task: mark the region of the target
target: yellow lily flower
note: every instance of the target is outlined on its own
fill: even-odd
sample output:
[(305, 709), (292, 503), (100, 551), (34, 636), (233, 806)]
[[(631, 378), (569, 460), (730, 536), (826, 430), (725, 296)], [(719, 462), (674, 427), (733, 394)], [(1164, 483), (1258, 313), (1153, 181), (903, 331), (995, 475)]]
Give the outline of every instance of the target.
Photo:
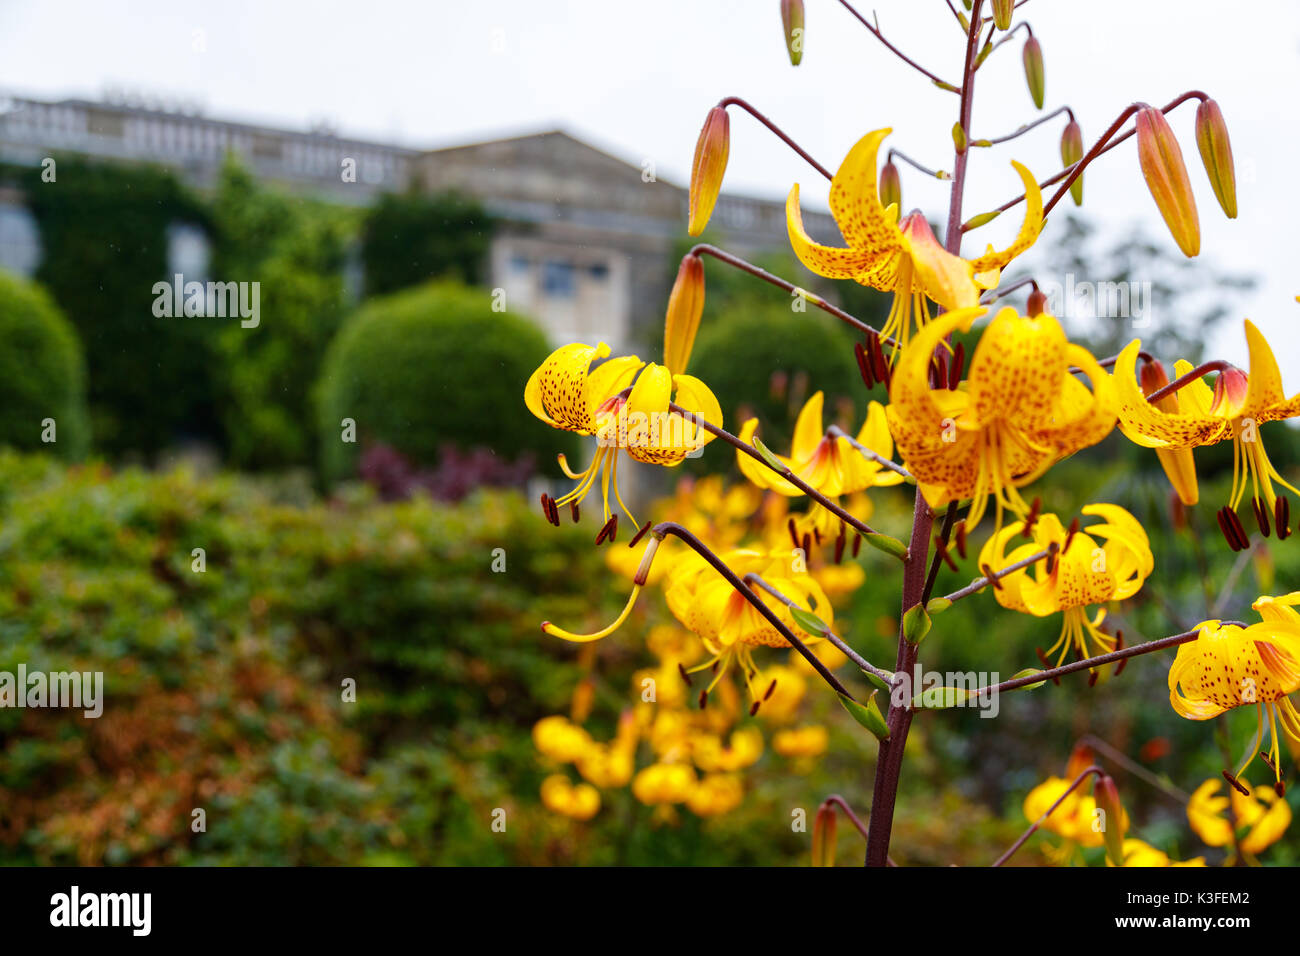
[(1212, 620), (1200, 623), (1196, 640), (1180, 645), (1167, 679), (1171, 705), (1179, 715), (1192, 720), (1207, 720), (1247, 703), (1255, 705), (1258, 716), (1255, 745), (1234, 776), (1239, 777), (1256, 756), (1264, 731), (1264, 717), (1267, 713), (1271, 743), (1268, 761), (1280, 786), (1279, 729), (1291, 739), (1300, 744), (1300, 715), (1286, 695), (1300, 688), (1300, 616), (1292, 608), (1300, 599), (1300, 591), (1280, 597), (1261, 596), (1253, 606), (1263, 620), (1245, 628)]
[(594, 744), (588, 732), (562, 715), (552, 715), (541, 719), (534, 726), (532, 733), (534, 745), (541, 754), (562, 763), (571, 763), (585, 755)]
[[(857, 493), (871, 487), (894, 486), (904, 481), (902, 476), (859, 453), (845, 437), (827, 437), (823, 425), (823, 391), (817, 391), (806, 401), (797, 418), (789, 456), (774, 455), (778, 460), (814, 489), (836, 501), (840, 495)], [(888, 429), (883, 406), (872, 400), (863, 425), (855, 439), (861, 444), (885, 459), (892, 459), (893, 442)], [(801, 496), (803, 491), (744, 452), (737, 450), (737, 464), (742, 474), (758, 488), (771, 490), (788, 497)], [(818, 505), (810, 516), (819, 533), (829, 533), (838, 519)], [(739, 436), (741, 441), (751, 445), (759, 423), (751, 418), (744, 425)]]
[(721, 738), (715, 734), (699, 734), (692, 737), (690, 743), (691, 756), (695, 766), (704, 772), (733, 772), (752, 765), (761, 757), (764, 747), (763, 735), (756, 727), (737, 729), (731, 736), (728, 744), (724, 745)]
[(555, 813), (582, 821), (589, 820), (599, 811), (601, 803), (600, 795), (596, 788), (586, 783), (571, 784), (567, 777), (560, 773), (546, 777), (541, 786), (541, 798), (544, 806)]
[[(753, 683), (757, 670), (752, 658), (752, 649), (757, 646), (790, 647), (780, 632), (702, 558), (690, 554), (671, 569), (665, 594), (670, 610), (684, 626), (699, 636), (711, 658), (691, 669), (692, 673), (717, 666), (715, 676), (704, 692), (707, 696), (735, 662), (742, 668), (752, 700), (758, 701), (769, 689)], [(833, 627), (833, 609), (821, 588), (809, 574), (792, 572), (789, 551), (760, 552), (738, 548), (721, 556), (738, 577), (757, 572), (766, 582), (801, 607), (818, 615), (829, 627)], [(757, 586), (754, 591), (788, 629), (799, 632), (788, 606)], [(821, 638), (801, 636), (806, 644), (817, 643)]]
[(734, 774), (709, 774), (702, 779), (686, 799), (686, 806), (698, 816), (705, 817), (722, 815), (736, 808), (743, 801), (744, 787), (740, 777)]
[[(1300, 415), (1300, 393), (1286, 400), (1277, 363), (1270, 345), (1251, 321), (1244, 321), (1250, 359), (1250, 375), (1234, 368), (1221, 372), (1213, 390), (1200, 379), (1180, 389), (1177, 412), (1148, 403), (1137, 380), (1135, 370), (1141, 343), (1135, 339), (1119, 354), (1113, 372), (1119, 404), (1119, 427), (1126, 437), (1138, 445), (1159, 450), (1196, 448), (1231, 438), (1234, 444), (1234, 482), (1228, 505), (1220, 511), (1220, 522), (1231, 543), (1230, 529), (1241, 530), (1235, 512), (1250, 485), (1260, 530), (1268, 534), (1268, 511), (1274, 515), (1281, 538), (1288, 534), (1289, 506), (1274, 490), (1274, 481), (1296, 494), (1300, 492), (1280, 475), (1267, 456), (1258, 429), (1264, 423)], [(1189, 363), (1180, 362), (1175, 371), (1180, 375), (1192, 370)]]
[(809, 758), (819, 756), (826, 751), (830, 736), (825, 726), (811, 725), (777, 732), (773, 738), (773, 750), (785, 758)]
[[(1086, 789), (1086, 785), (1081, 785), (1069, 793), (1061, 803), (1043, 823), (1040, 828), (1064, 838), (1069, 844), (1086, 847), (1099, 847), (1103, 845), (1105, 835), (1098, 829), (1094, 829), (1094, 822), (1097, 818), (1095, 798), (1089, 794), (1079, 792)], [(1023, 812), (1027, 820), (1034, 823), (1063, 795), (1074, 779), (1052, 776), (1032, 789), (1023, 802)]]
[[(964, 309), (942, 314), (927, 325), (903, 350), (891, 383), (887, 420), (901, 456), (932, 509), (957, 500), (972, 499), (965, 526), (972, 530), (983, 516), (989, 496), (994, 500), (999, 528), (1004, 507), (1022, 516), (1029, 510), (1017, 490), (1033, 481), (1059, 460), (1104, 438), (1114, 426), (1116, 407), (1110, 378), (1087, 350), (1068, 341), (1057, 319), (1045, 313), (1030, 318), (1004, 307), (984, 331), (970, 363), (967, 380), (954, 390), (930, 387), (931, 355), (952, 331), (968, 330), (984, 309)], [(1091, 384), (1091, 390), (1068, 371), (1072, 364), (1083, 370)]]
[(979, 557), (979, 566), (1000, 570), (1056, 544), (1059, 550), (1052, 562), (1041, 561), (1001, 577), (994, 592), (997, 602), (1005, 608), (1042, 617), (1063, 611), (1064, 619), (1060, 637), (1047, 653), (1047, 657), (1059, 650), (1058, 667), (1073, 646), (1081, 659), (1090, 655), (1090, 643), (1099, 654), (1116, 649), (1116, 638), (1099, 630), (1106, 610), (1089, 619), (1088, 606), (1127, 599), (1139, 590), (1155, 566), (1146, 531), (1126, 509), (1110, 504), (1096, 504), (1083, 507), (1083, 515), (1101, 517), (1104, 521), (1070, 533), (1055, 514), (1041, 514), (1031, 528), (1031, 540), (1018, 545), (1009, 555), (1005, 549), (1015, 538), (1023, 539), (1024, 521), (1005, 526), (985, 543)]
[[(1233, 819), (1244, 831), (1239, 844), (1243, 853), (1256, 855), (1281, 839), (1292, 820), (1292, 813), (1286, 800), (1269, 787), (1254, 787), (1244, 781), (1239, 781), (1248, 792), (1248, 796), (1229, 786), (1226, 797), (1218, 794), (1225, 785), (1222, 779), (1212, 778), (1202, 783), (1193, 794), (1187, 805), (1187, 815), (1191, 828), (1207, 846), (1226, 847), (1234, 845)], [(1225, 813), (1231, 805), (1231, 815)]]
[[(1123, 842), (1123, 867), (1157, 868), (1176, 867), (1206, 867), (1205, 857), (1198, 857), (1185, 861), (1174, 861), (1165, 853), (1137, 838), (1126, 838)], [(1112, 865), (1108, 857), (1107, 866)]]
[(905, 346), (914, 324), (920, 329), (930, 318), (928, 299), (948, 310), (976, 306), (980, 288), (995, 287), (1001, 268), (1034, 243), (1042, 225), (1042, 196), (1034, 177), (1021, 163), (1012, 164), (1024, 184), (1027, 205), (1018, 236), (1006, 250), (996, 251), (990, 246), (984, 255), (969, 261), (951, 254), (939, 244), (922, 213), (914, 212), (900, 220), (897, 205), (884, 206), (878, 196), (876, 166), (879, 146), (891, 130), (887, 128), (868, 133), (849, 152), (832, 180), (829, 202), (834, 219), (849, 247), (841, 249), (818, 244), (804, 231), (797, 183), (790, 192), (786, 204), (787, 225), (792, 247), (803, 264), (817, 275), (837, 279), (851, 279), (878, 290), (894, 293), (894, 303), (882, 334)]
[(693, 768), (687, 764), (655, 763), (641, 770), (632, 781), (632, 791), (637, 800), (648, 805), (661, 805), (687, 802), (697, 785), (697, 779)]

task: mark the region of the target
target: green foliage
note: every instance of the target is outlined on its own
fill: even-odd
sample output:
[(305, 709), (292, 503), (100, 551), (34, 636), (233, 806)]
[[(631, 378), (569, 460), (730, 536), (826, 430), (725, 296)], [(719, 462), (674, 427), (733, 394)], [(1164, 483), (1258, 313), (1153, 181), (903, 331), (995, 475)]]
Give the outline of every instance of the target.
[(384, 195), (368, 213), (363, 228), (363, 257), (367, 295), (383, 295), (439, 278), (452, 278), (468, 284), (479, 284), (486, 263), (493, 225), (492, 220), (478, 201), (451, 192), (429, 196), (407, 193)]
[(114, 452), (152, 452), (182, 437), (214, 437), (218, 432), (212, 394), (214, 321), (197, 318), (159, 318), (152, 314), (153, 284), (168, 279), (167, 228), (176, 223), (204, 224), (206, 214), (200, 202), (182, 187), (172, 173), (148, 166), (100, 165), (69, 157), (58, 159), (56, 184), (40, 183), (40, 169), (7, 169), (8, 177), (25, 190), (28, 203), (39, 225), (44, 256), (36, 276), (76, 327), (85, 346), (93, 432), (98, 446)]
[[(531, 452), (543, 463), (575, 448), (572, 436), (540, 423), (521, 404), (526, 380), (550, 351), (542, 333), (528, 320), (508, 312), (492, 312), (489, 293), (443, 281), (367, 302), (345, 325), (329, 348), (317, 392), (323, 471), (330, 481), (353, 475), (360, 445), (369, 439), (390, 445), (420, 464), (435, 464), (441, 446), (448, 443), (464, 449), (483, 446), (513, 460)], [(340, 442), (341, 421), (347, 417), (356, 421), (357, 443)]]
[(349, 211), (296, 200), (259, 187), (249, 172), (232, 159), (224, 166), (213, 204), (215, 228), (214, 273), (225, 280), (260, 282), (260, 325), (251, 329), (232, 322), (221, 327), (216, 343), (220, 359), (220, 412), (231, 463), (244, 468), (269, 468), (308, 464), (316, 458), (309, 383), (316, 381), (327, 345), (340, 325), (344, 309), (343, 267), (347, 237), (354, 226)]
[(89, 440), (89, 414), (86, 406), (85, 366), (80, 343), (72, 327), (43, 289), (0, 271), (0, 340), (6, 345), (0, 353), (0, 443), (27, 449), (42, 447), (43, 420), (53, 418), (56, 430), (56, 444), (47, 447), (74, 461), (85, 453)]
[[(742, 306), (702, 322), (688, 371), (706, 382), (718, 398), (729, 430), (736, 432), (745, 418), (759, 417), (763, 442), (780, 454), (788, 451), (795, 420), (806, 399), (816, 390), (824, 390), (826, 425), (837, 422), (856, 431), (866, 410), (865, 394), (853, 351), (854, 337), (840, 323), (811, 306), (801, 314), (784, 305), (771, 304), (764, 306)], [(725, 468), (734, 452), (717, 441), (709, 445), (700, 461), (709, 472)]]

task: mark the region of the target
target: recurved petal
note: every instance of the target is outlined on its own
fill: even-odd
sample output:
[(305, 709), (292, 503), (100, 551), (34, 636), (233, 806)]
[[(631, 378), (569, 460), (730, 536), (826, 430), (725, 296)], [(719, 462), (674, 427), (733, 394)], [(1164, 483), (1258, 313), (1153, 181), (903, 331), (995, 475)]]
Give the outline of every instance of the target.
[[(898, 254), (900, 244), (887, 247), (865, 248), (854, 247), (848, 248), (828, 247), (815, 242), (804, 229), (799, 201), (799, 186), (795, 184), (787, 199), (786, 210), (788, 232), (792, 247), (800, 261), (814, 273), (828, 278), (868, 280)], [(873, 282), (867, 283), (880, 288)], [(891, 226), (896, 233), (896, 226)]]
[(832, 180), (829, 203), (833, 215), (846, 241), (852, 248), (883, 254), (892, 254), (903, 247), (896, 220), (889, 216), (878, 195), (876, 169), (878, 149), (892, 129), (886, 128), (869, 133), (858, 141), (846, 156)]
[[(759, 488), (770, 489), (789, 497), (796, 497), (802, 495), (802, 491), (745, 452), (737, 449), (737, 465), (743, 476)], [(744, 425), (738, 437), (744, 443), (751, 444), (758, 425), (757, 418), (750, 418)], [(791, 468), (791, 463), (786, 459), (776, 456), (783, 463)]]
[(1231, 431), (1231, 424), (1222, 419), (1197, 412), (1167, 413), (1148, 402), (1138, 382), (1136, 368), (1141, 342), (1136, 338), (1123, 349), (1117, 359), (1112, 376), (1118, 403), (1119, 426), (1127, 438), (1135, 443), (1148, 448), (1201, 446), (1218, 441)]
[(592, 360), (606, 357), (611, 349), (602, 341), (595, 348), (578, 342), (557, 348), (533, 373), (526, 384), (524, 396), (526, 405), (535, 416), (554, 427), (592, 435), (594, 428), (588, 396), (587, 373)]
[(947, 401), (961, 394), (943, 388), (943, 403), (931, 387), (929, 373), (932, 355), (939, 342), (956, 330), (968, 331), (975, 320), (984, 314), (984, 308), (972, 308), (943, 313), (928, 323), (911, 338), (900, 354), (890, 384), (890, 403), (887, 413), (890, 430), (904, 459), (945, 445), (945, 419), (949, 418)]
[(1274, 354), (1267, 341), (1252, 322), (1248, 318), (1244, 323), (1249, 352), (1249, 373), (1247, 394), (1243, 414), (1263, 421), (1270, 420), (1265, 416), (1268, 409), (1283, 402), (1284, 396), (1280, 371)]
[(645, 364), (636, 355), (611, 358), (597, 366), (587, 377), (587, 406), (589, 419), (594, 422), (596, 418), (596, 412), (605, 401), (632, 385), (637, 373)]
[(904, 222), (902, 231), (915, 269), (915, 279), (927, 296), (948, 310), (978, 306), (978, 291), (973, 278), (973, 270), (970, 263), (946, 251), (938, 242), (924, 216), (914, 212)]
[(824, 397), (823, 392), (819, 390), (806, 401), (797, 418), (791, 448), (791, 459), (801, 465), (809, 461), (817, 450), (824, 436), (823, 419), (823, 407)]
[(1004, 267), (1016, 257), (1032, 246), (1041, 231), (1043, 220), (1043, 203), (1041, 191), (1034, 177), (1025, 166), (1013, 160), (1012, 164), (1022, 181), (1025, 191), (1025, 213), (1017, 236), (1010, 246), (1000, 251), (991, 251), (970, 262), (976, 273)]

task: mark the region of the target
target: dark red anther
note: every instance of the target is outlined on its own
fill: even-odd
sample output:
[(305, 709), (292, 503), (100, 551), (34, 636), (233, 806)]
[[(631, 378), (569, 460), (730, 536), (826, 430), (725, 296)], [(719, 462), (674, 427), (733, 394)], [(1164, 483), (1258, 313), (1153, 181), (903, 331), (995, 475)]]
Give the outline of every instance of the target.
[(1270, 536), (1271, 531), (1269, 517), (1267, 510), (1259, 498), (1253, 497), (1251, 501), (1257, 524), (1262, 535), (1266, 538)]
[(1096, 684), (1100, 675), (1100, 670), (1096, 668), (1091, 668), (1088, 683), (1089, 688), (1095, 687)]
[(813, 532), (815, 543), (820, 547), (822, 543), (822, 535), (819, 528), (813, 527)]
[(964, 344), (959, 342), (955, 347), (948, 374), (948, 386), (950, 390), (956, 390), (959, 386), (964, 368), (965, 351)]
[(834, 558), (834, 563), (838, 565), (842, 561), (844, 553), (846, 541), (846, 532), (845, 527), (841, 522), (839, 534), (836, 539)]
[(801, 547), (801, 543), (797, 531), (795, 519), (792, 516), (788, 521), (787, 527), (794, 547), (799, 548)]
[(754, 717), (758, 711), (762, 701), (754, 701), (749, 710), (749, 716)]
[(1275, 499), (1274, 512), (1275, 524), (1279, 540), (1284, 540), (1292, 534), (1289, 524), (1289, 500), (1284, 496), (1280, 496)]
[(771, 697), (775, 690), (777, 685), (777, 681), (774, 677), (769, 685), (763, 696), (762, 700), (766, 701)]
[(1031, 503), (1030, 511), (1025, 518), (1023, 523), (1022, 536), (1027, 539), (1032, 537), (1033, 531), (1041, 511), (1041, 497), (1035, 497)]
[(873, 333), (869, 338), (869, 346), (873, 375), (878, 382), (883, 382), (888, 388), (891, 383), (891, 370), (883, 351), (883, 347), (878, 336)]
[(607, 540), (614, 542), (617, 531), (618, 516), (615, 513), (601, 528), (596, 537), (595, 543), (599, 545)]
[(1240, 551), (1249, 547), (1249, 539), (1244, 530), (1239, 518), (1230, 506), (1224, 506), (1217, 514), (1221, 530), (1233, 551)]
[(571, 518), (573, 523), (578, 523), (580, 516), (579, 504), (577, 500), (570, 502), (570, 510)]
[(698, 699), (698, 706), (700, 710), (706, 709), (707, 703), (707, 690), (701, 690)]
[(934, 541), (936, 552), (947, 565), (954, 571), (958, 571), (959, 569), (952, 557), (941, 535), (936, 535)]
[(875, 379), (872, 373), (868, 356), (865, 348), (862, 343), (855, 343), (854, 348), (855, 356), (864, 385), (869, 389), (873, 388), (875, 384)]
[(688, 687), (692, 686), (693, 682), (688, 672), (683, 663), (679, 661), (677, 666), (678, 666), (679, 673), (682, 678)]
[(1286, 788), (1285, 782), (1279, 779), (1275, 782), (1274, 786), (1275, 792), (1279, 798), (1284, 797), (1285, 796)]
[(1080, 522), (1078, 517), (1075, 517), (1070, 524), (1062, 550), (1068, 552), (1070, 546), (1073, 538), (1078, 532), (1080, 528)]
[(811, 537), (809, 533), (805, 532), (802, 541), (802, 549), (805, 556), (806, 557), (811, 554)]
[(856, 533), (852, 548), (852, 555), (856, 558), (859, 554), (860, 548), (863, 540), (861, 533)]
[(955, 537), (958, 553), (962, 560), (967, 559), (966, 534), (966, 524), (964, 520), (956, 526)]
[(1259, 751), (1259, 756), (1271, 772), (1274, 772), (1276, 777), (1277, 772), (1277, 768), (1272, 759), (1270, 754), (1264, 751)]
[(984, 575), (992, 584), (995, 590), (1001, 590), (1002, 586), (1000, 581), (990, 565), (986, 563), (981, 566), (981, 570)]
[[(1122, 630), (1117, 630), (1115, 636), (1116, 643), (1115, 650), (1120, 650), (1124, 648), (1125, 644)], [(1121, 658), (1115, 671), (1116, 678), (1122, 673), (1126, 666), (1129, 658)]]
[(629, 543), (627, 547), (634, 547), (650, 529), (652, 521), (649, 520), (638, 530)]
[(1250, 791), (1240, 783), (1240, 781), (1231, 773), (1227, 770), (1223, 770), (1222, 774), (1225, 779), (1232, 786), (1242, 795), (1247, 797), (1251, 796)]
[(947, 385), (946, 373), (937, 356), (932, 356), (929, 369), (930, 385), (931, 389), (946, 389)]

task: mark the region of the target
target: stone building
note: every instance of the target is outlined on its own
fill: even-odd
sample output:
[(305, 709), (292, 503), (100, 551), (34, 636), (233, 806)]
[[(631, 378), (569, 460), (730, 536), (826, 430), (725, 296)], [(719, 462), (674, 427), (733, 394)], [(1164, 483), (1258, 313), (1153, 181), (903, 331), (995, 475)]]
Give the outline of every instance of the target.
[[(341, 203), (368, 204), (383, 191), (454, 189), (479, 199), (500, 222), (490, 249), (489, 284), (504, 290), (509, 308), (537, 318), (553, 342), (604, 339), (617, 349), (635, 346), (654, 348), (674, 270), (673, 249), (686, 238), (686, 190), (633, 163), (616, 158), (559, 130), (443, 149), (423, 150), (345, 137), (322, 127), (304, 132), (235, 122), (137, 104), (69, 99), (55, 102), (0, 96), (0, 161), (37, 167), (50, 155), (71, 154), (116, 162), (151, 162), (170, 167), (197, 190), (211, 187), (228, 152), (234, 152), (262, 180), (283, 189)], [(732, 251), (745, 255), (788, 249), (782, 203), (723, 194), (712, 219)], [(30, 275), (40, 261), (39, 235), (34, 221), (14, 193), (0, 191), (0, 267)], [(202, 273), (206, 263), (206, 238), (179, 223), (172, 237), (172, 259), (179, 272)], [(826, 214), (806, 213), (806, 220), (813, 233), (835, 236), (833, 222)]]

